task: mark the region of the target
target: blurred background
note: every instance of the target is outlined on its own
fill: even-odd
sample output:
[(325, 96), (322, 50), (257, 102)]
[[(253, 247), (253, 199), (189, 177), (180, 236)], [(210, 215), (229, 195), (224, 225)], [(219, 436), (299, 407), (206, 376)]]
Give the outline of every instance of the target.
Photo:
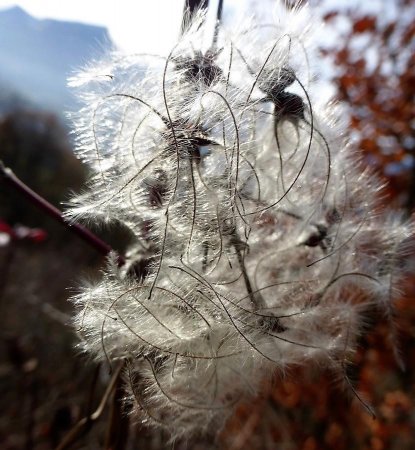
[[(85, 413), (90, 393), (94, 391), (93, 403), (97, 404), (109, 379), (104, 368), (98, 373), (96, 367), (77, 352), (75, 334), (70, 326), (72, 306), (67, 300), (82, 280), (98, 277), (103, 263), (102, 257), (35, 208), (0, 180), (0, 449), (53, 449)], [(0, 159), (26, 183), (58, 207), (85, 182), (87, 170), (74, 156), (72, 150), (71, 124), (66, 113), (79, 107), (66, 85), (66, 79), (92, 59), (99, 59), (108, 49), (117, 48), (130, 52), (167, 53), (179, 33), (184, 0), (94, 1), (0, 0)], [(269, 449), (408, 450), (415, 448), (415, 274), (401, 290), (396, 319), (404, 369), (400, 369), (393, 355), (387, 323), (380, 317), (375, 317), (367, 326), (369, 333), (362, 340), (351, 377), (378, 414), (374, 421), (351, 395), (340, 391), (330, 373), (303, 373), (296, 369), (272, 386), (264, 386), (264, 393), (252, 403), (240, 407), (226, 425), (217, 442), (178, 443), (175, 448)], [(415, 3), (411, 0), (373, 0), (369, 3), (350, 0), (310, 0), (310, 5), (326, 26), (320, 29), (320, 66), (311, 68), (318, 72), (324, 93), (343, 103), (349, 122), (348, 136), (358, 147), (363, 161), (388, 183), (383, 200), (385, 207), (410, 218), (415, 206)], [(223, 21), (232, 21), (239, 15), (256, 14), (266, 18), (274, 1), (224, 0)], [(131, 428), (127, 449), (166, 449), (165, 436), (137, 427)], [(75, 443), (73, 448), (102, 449), (108, 419), (105, 413), (87, 435)], [(122, 229), (96, 231), (122, 253), (128, 242), (128, 236)], [(209, 6), (214, 16), (218, 0), (210, 0)]]

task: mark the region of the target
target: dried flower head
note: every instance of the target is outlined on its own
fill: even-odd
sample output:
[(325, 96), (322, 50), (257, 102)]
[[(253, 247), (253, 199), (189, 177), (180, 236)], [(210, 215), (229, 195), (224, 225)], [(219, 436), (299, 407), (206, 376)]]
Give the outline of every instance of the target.
[(125, 378), (134, 414), (140, 420), (173, 430), (173, 437), (214, 431), (237, 403), (257, 393), (263, 380), (294, 365), (328, 367), (346, 379), (345, 366), (353, 355), (368, 306), (379, 305), (392, 316), (394, 290), (402, 273), (401, 255), (410, 234), (407, 226), (397, 219), (382, 217), (378, 207), (380, 185), (367, 169), (363, 170), (345, 138), (340, 108), (315, 102), (305, 56), (312, 60), (309, 11), (305, 8), (286, 11), (281, 1), (273, 24), (262, 25), (251, 20), (230, 29), (219, 28), (215, 48), (202, 46), (206, 25), (204, 14), (199, 13), (167, 58), (145, 55), (124, 56), (115, 53), (81, 73), (72, 83), (77, 86), (85, 106), (74, 118), (78, 137), (77, 153), (92, 169), (86, 193), (73, 198), (69, 217), (97, 222), (117, 221), (130, 229), (134, 238), (126, 267), (120, 269), (110, 258), (103, 280), (85, 288), (74, 300), (80, 309), (76, 320), (85, 350), (99, 360), (127, 360)]

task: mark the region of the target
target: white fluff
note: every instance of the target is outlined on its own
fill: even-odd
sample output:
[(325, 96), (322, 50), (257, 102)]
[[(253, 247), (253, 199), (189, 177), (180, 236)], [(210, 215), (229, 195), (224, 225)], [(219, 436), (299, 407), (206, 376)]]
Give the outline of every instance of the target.
[(147, 266), (142, 280), (110, 261), (102, 281), (84, 288), (74, 300), (80, 311), (76, 319), (85, 350), (99, 360), (127, 359), (125, 378), (136, 418), (173, 431), (173, 437), (216, 431), (236, 404), (257, 392), (263, 379), (292, 366), (317, 364), (341, 372), (354, 351), (368, 305), (378, 304), (390, 314), (393, 304), (392, 292), (401, 275), (400, 255), (411, 232), (397, 219), (387, 219), (378, 214), (379, 182), (356, 162), (354, 150), (348, 147), (339, 111), (332, 105), (317, 105), (305, 53), (312, 65), (313, 53), (310, 23), (315, 23), (307, 8), (284, 11), (283, 2), (277, 7), (275, 23), (264, 26), (251, 20), (219, 32), (217, 48), (206, 50), (201, 47), (205, 30), (204, 14), (199, 14), (167, 59), (155, 56), (110, 54), (104, 61), (93, 64), (72, 81), (85, 105), (74, 118), (78, 137), (76, 154), (88, 164), (92, 173), (86, 192), (74, 198), (67, 217), (100, 222), (118, 221), (130, 229), (135, 238), (126, 267)]

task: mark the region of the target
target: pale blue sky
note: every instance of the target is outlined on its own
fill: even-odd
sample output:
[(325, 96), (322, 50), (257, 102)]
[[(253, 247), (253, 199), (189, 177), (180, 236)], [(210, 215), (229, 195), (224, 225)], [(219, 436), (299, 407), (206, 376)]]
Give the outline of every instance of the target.
[[(81, 22), (106, 26), (112, 38), (120, 47), (129, 52), (146, 51), (158, 53), (166, 53), (178, 35), (183, 8), (184, 0), (63, 0), (56, 1), (48, 0), (0, 0), (0, 9), (18, 5), (37, 18), (48, 18)], [(323, 4), (338, 7), (359, 7), (368, 12), (375, 12), (385, 15), (396, 14), (393, 1), (383, 0), (372, 0), (368, 1), (356, 0), (323, 0)], [(224, 0), (226, 10), (244, 15), (266, 5), (272, 4), (276, 0)], [(213, 11), (218, 0), (209, 0)], [(310, 0), (311, 5), (316, 2)]]
[[(139, 51), (143, 50), (160, 53), (165, 53), (178, 34), (185, 0), (56, 0), (0, 0), (0, 9), (18, 5), (37, 18), (48, 18), (81, 22), (106, 26), (115, 42), (126, 51)], [(332, 7), (357, 7), (366, 11), (388, 16), (398, 14), (393, 1), (385, 0), (372, 0), (368, 1), (356, 0), (323, 0), (323, 4)], [(225, 10), (243, 15), (275, 2), (275, 0), (224, 0)], [(210, 4), (214, 10), (218, 0), (210, 0)], [(313, 5), (314, 1), (309, 1)]]
[(126, 51), (139, 51), (143, 50), (160, 53), (164, 53), (178, 35), (183, 8), (184, 0), (100, 0), (0, 0), (0, 10), (16, 5), (20, 6), (31, 15), (38, 18), (47, 18), (80, 22), (106, 26), (115, 42)]

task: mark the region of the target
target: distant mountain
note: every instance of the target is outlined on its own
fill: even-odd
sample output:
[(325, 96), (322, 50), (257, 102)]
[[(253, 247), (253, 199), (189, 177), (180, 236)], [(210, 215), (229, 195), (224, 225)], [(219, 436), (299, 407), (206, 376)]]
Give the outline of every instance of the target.
[(42, 109), (35, 104), (31, 102), (14, 88), (10, 84), (10, 83), (0, 79), (0, 118), (4, 115), (11, 112), (19, 110), (27, 110)]
[[(3, 97), (11, 99), (5, 92), (9, 91), (27, 100), (29, 104), (34, 104), (43, 109), (49, 109), (61, 115), (67, 110), (76, 107), (75, 101), (66, 85), (67, 78), (78, 68), (84, 66), (91, 58), (99, 58), (107, 48), (112, 47), (112, 43), (106, 28), (77, 23), (52, 20), (39, 20), (31, 16), (18, 6), (0, 11), (0, 102)], [(0, 103), (0, 112), (2, 108)]]

